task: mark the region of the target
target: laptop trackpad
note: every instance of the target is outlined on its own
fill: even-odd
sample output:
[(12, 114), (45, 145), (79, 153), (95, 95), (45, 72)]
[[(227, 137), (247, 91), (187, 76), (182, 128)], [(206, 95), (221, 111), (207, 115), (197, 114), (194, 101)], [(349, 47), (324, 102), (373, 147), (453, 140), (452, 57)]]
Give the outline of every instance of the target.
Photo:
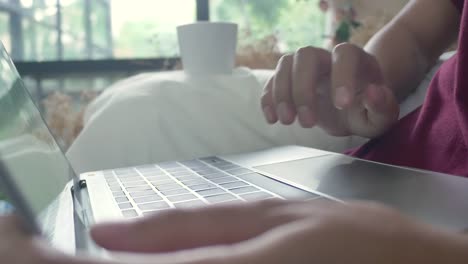
[(309, 158), (266, 165), (258, 166), (254, 168), (264, 172), (285, 181), (307, 189), (327, 194), (337, 198), (346, 199), (367, 198), (370, 188), (363, 188), (367, 183), (363, 181), (362, 177), (350, 177), (354, 174), (349, 171), (345, 172), (345, 169), (355, 160), (346, 156), (330, 154), (322, 156)]
[(455, 228), (466, 227), (466, 220), (468, 216), (468, 180), (464, 178), (427, 172), (411, 170), (354, 159), (343, 155), (330, 154), (330, 155), (291, 161), (255, 167), (257, 169), (286, 182), (292, 182), (300, 186), (344, 200), (357, 199), (378, 201), (397, 208), (412, 215), (434, 224)]

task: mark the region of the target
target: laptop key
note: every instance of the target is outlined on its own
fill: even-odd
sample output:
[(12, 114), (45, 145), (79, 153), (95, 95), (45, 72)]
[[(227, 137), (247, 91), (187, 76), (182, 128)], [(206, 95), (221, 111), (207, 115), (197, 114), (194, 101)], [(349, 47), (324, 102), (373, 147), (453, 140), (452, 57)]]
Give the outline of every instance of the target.
[(120, 180), (122, 183), (131, 182), (137, 181), (141, 181), (143, 180), (139, 175), (138, 177), (124, 178), (120, 178)]
[(147, 186), (147, 182), (143, 181), (139, 181), (135, 182), (128, 182), (122, 183), (123, 186), (127, 188), (131, 187), (142, 186)]
[(170, 184), (156, 185), (156, 188), (160, 191), (164, 191), (178, 189), (184, 188), (182, 186), (176, 183), (172, 183)]
[(160, 202), (156, 202), (143, 204), (138, 205), (138, 206), (142, 211), (157, 210), (165, 209), (170, 208), (169, 204), (163, 201), (158, 201)]
[(150, 196), (154, 194), (157, 194), (152, 190), (147, 190), (147, 191), (131, 192), (130, 195), (132, 198), (136, 198), (146, 196)]
[(123, 183), (121, 184), (125, 187), (123, 188), (135, 187), (148, 186), (147, 182), (141, 181), (143, 182), (127, 183)]
[(267, 199), (274, 198), (274, 196), (268, 193), (264, 192), (255, 192), (253, 193), (249, 193), (240, 195), (241, 197), (247, 201), (251, 201), (262, 200)]
[(184, 170), (172, 171), (168, 171), (171, 176), (175, 177), (189, 175), (193, 174), (193, 173), (186, 169), (182, 169)]
[(182, 183), (187, 186), (199, 185), (200, 184), (206, 184), (209, 182), (201, 178), (197, 178), (199, 179), (187, 180), (181, 180)]
[(213, 179), (220, 178), (228, 176), (230, 176), (226, 174), (221, 172), (217, 172), (217, 173), (206, 175), (201, 176), (207, 179), (211, 179), (209, 180)]
[(231, 194), (226, 193), (224, 194), (214, 195), (212, 196), (204, 197), (208, 202), (213, 203), (218, 203), (233, 200), (239, 199), (238, 198)]
[(229, 189), (241, 187), (249, 186), (249, 184), (243, 181), (235, 181), (237, 182), (224, 183), (219, 185), (222, 186), (224, 188)]
[(129, 202), (125, 202), (127, 203), (122, 203), (118, 204), (119, 208), (123, 210), (124, 209), (128, 209), (133, 208), (132, 204)]
[(189, 186), (190, 189), (196, 191), (204, 190), (213, 188), (216, 187), (212, 184), (198, 184), (200, 185), (195, 185)]
[(176, 178), (180, 181), (182, 182), (187, 181), (200, 179), (200, 177), (195, 175), (188, 175), (186, 176), (177, 176)]
[(190, 169), (194, 171), (197, 171), (204, 170), (212, 168), (210, 167), (209, 166), (205, 164), (200, 164), (202, 165), (189, 167)]
[(116, 181), (112, 182), (108, 182), (108, 186), (111, 187), (119, 186), (120, 184)]
[(129, 202), (128, 198), (126, 197), (115, 197), (116, 202), (119, 203)]
[(204, 206), (206, 205), (203, 201), (199, 200), (193, 200), (191, 201), (176, 203), (173, 205), (177, 208), (192, 208)]
[(136, 202), (135, 203), (139, 204), (144, 203), (158, 201), (163, 200), (161, 199), (163, 198), (156, 194), (154, 194), (154, 195), (142, 197), (132, 199)]
[(167, 176), (167, 174), (162, 171), (158, 171), (160, 172), (147, 172), (143, 173), (143, 176), (148, 177), (160, 177)]
[(219, 184), (231, 182), (238, 181), (238, 179), (235, 179), (237, 178), (231, 176), (227, 176), (227, 177), (212, 179), (210, 180), (213, 182)]
[(167, 208), (158, 210), (147, 211), (143, 212), (143, 216), (148, 216), (156, 214), (159, 212), (170, 209), (171, 208)]
[(205, 176), (203, 175), (208, 175), (213, 174), (218, 172), (217, 170), (213, 169), (209, 168), (211, 169), (199, 170), (195, 171), (200, 175)]
[(229, 189), (229, 191), (234, 193), (239, 194), (253, 192), (259, 191), (259, 189), (255, 187), (251, 186), (248, 186), (244, 187), (237, 188), (231, 189)]
[(221, 165), (215, 166), (219, 169), (225, 171), (235, 169), (242, 168), (242, 167), (232, 164), (227, 164), (225, 165)]
[(120, 181), (123, 182), (140, 181), (143, 180), (141, 176), (135, 176), (131, 177), (119, 178)]
[(175, 196), (173, 196), (167, 197), (168, 200), (174, 203), (176, 202), (180, 202), (185, 201), (197, 199), (198, 198), (194, 195), (189, 193), (190, 194), (186, 194)]
[(175, 183), (175, 181), (171, 179), (166, 179), (162, 180), (150, 180), (150, 182), (154, 187), (166, 184), (170, 184)]
[(149, 181), (157, 181), (172, 180), (168, 175), (161, 175), (159, 176), (146, 176), (145, 178)]
[(210, 189), (197, 191), (198, 194), (204, 197), (218, 194), (225, 193), (225, 191), (219, 188), (212, 188), (214, 189)]
[(130, 218), (137, 217), (138, 215), (138, 213), (133, 209), (129, 209), (131, 210), (123, 210), (121, 211), (123, 216), (126, 218)]
[(118, 175), (116, 176), (120, 179), (129, 178), (139, 177), (140, 175), (137, 173), (132, 173), (130, 174), (124, 174)]
[(160, 191), (162, 194), (166, 196), (177, 195), (183, 194), (190, 193), (190, 191), (184, 188), (182, 189), (178, 189), (166, 191)]
[(122, 191), (115, 191), (117, 192), (112, 192), (113, 196), (115, 197), (126, 196), (124, 192)]
[(215, 156), (209, 156), (207, 157), (199, 158), (199, 160), (206, 162), (210, 164), (212, 164), (224, 161), (224, 160), (221, 159)]
[(213, 164), (211, 165), (220, 170), (233, 169), (237, 168), (239, 167), (230, 163), (219, 163), (217, 164)]
[(183, 167), (178, 167), (176, 168), (171, 168), (165, 169), (166, 171), (167, 172), (172, 175), (188, 173), (189, 173), (191, 172), (187, 169)]
[(152, 190), (152, 188), (148, 185), (146, 185), (144, 186), (128, 187), (125, 189), (129, 192), (144, 191), (148, 190)]
[(108, 188), (113, 192), (117, 192), (122, 190), (120, 186), (113, 186)]

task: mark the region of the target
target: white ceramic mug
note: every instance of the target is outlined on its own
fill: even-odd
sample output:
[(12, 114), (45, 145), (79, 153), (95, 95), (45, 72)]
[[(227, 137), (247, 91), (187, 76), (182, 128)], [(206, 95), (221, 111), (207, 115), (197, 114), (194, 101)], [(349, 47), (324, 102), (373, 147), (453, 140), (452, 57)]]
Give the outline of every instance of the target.
[(182, 25), (177, 27), (177, 31), (180, 51), (184, 71), (189, 74), (208, 75), (227, 74), (231, 74), (235, 64), (235, 59), (237, 40), (237, 24), (220, 22), (198, 22), (192, 24)]

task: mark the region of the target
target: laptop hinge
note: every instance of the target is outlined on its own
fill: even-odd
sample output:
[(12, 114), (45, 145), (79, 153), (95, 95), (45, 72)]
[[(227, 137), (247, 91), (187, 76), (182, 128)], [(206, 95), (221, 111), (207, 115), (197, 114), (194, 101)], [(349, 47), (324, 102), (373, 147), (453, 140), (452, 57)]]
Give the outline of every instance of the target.
[(87, 187), (87, 185), (86, 180), (80, 180), (78, 186), (79, 184), (80, 189), (88, 188)]

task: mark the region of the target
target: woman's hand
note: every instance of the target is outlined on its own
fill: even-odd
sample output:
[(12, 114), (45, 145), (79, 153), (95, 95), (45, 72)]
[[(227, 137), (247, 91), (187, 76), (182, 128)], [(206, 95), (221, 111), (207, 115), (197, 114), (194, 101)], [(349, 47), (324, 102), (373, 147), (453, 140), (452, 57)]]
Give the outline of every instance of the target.
[[(466, 263), (468, 252), (468, 240), (464, 236), (441, 231), (414, 221), (393, 210), (377, 204), (367, 203), (351, 203), (347, 205), (332, 202), (322, 203), (312, 201), (308, 202), (275, 201), (271, 200), (258, 203), (209, 207), (191, 210), (176, 210), (164, 212), (129, 223), (118, 223), (96, 226), (92, 233), (97, 243), (111, 250), (134, 252), (154, 253), (144, 257), (152, 263), (184, 264), (205, 263), (343, 263), (357, 264), (414, 263)], [(144, 261), (140, 256), (132, 261)]]
[(269, 80), (265, 88), (261, 103), (264, 114), (268, 122), (272, 124), (278, 121), (287, 125), (292, 124), (297, 117), (301, 125), (306, 128), (319, 126), (332, 135), (341, 136), (355, 135), (367, 137), (375, 137), (383, 133), (394, 123), (398, 120), (399, 106), (395, 96), (386, 84), (381, 72), (380, 66), (375, 58), (360, 48), (350, 44), (340, 44), (332, 52), (312, 47), (301, 48), (296, 53), (283, 56), (279, 62), (274, 76)]
[(97, 243), (115, 252), (111, 260), (94, 259), (83, 256), (69, 256), (48, 247), (44, 242), (25, 233), (14, 216), (0, 217), (0, 263), (43, 264), (69, 264), (156, 263), (160, 264), (253, 263), (348, 263), (352, 264), (419, 263), (429, 264), (434, 263), (465, 263), (468, 258), (468, 240), (466, 236), (439, 230), (414, 221), (396, 212), (381, 205), (365, 203), (351, 203), (347, 205), (335, 203), (276, 201), (271, 200), (258, 203), (207, 207), (193, 210), (171, 210), (129, 222), (112, 223), (98, 225), (92, 230), (92, 234)]

